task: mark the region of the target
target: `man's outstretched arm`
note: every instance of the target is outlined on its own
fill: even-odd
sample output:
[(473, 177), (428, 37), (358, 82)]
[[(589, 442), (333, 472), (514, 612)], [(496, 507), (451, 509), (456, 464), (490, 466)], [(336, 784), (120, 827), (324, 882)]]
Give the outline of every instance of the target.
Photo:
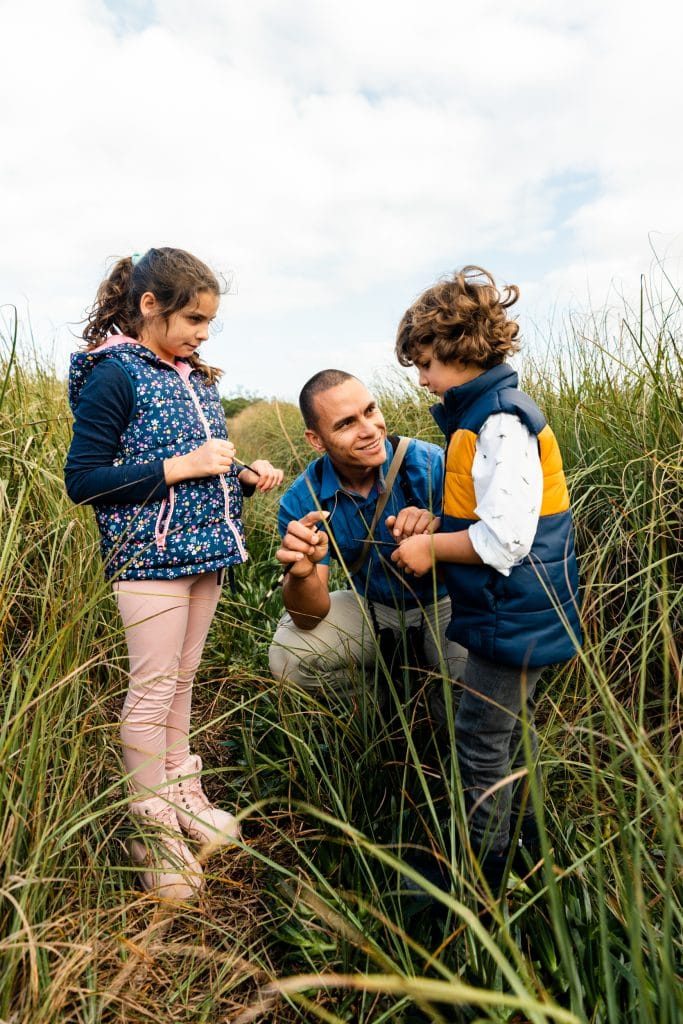
[(295, 625), (302, 629), (313, 629), (327, 614), (330, 608), (329, 587), (329, 567), (319, 563), (327, 554), (329, 540), (326, 532), (317, 528), (318, 524), (326, 518), (326, 513), (313, 511), (298, 519), (289, 522), (276, 556), (285, 569), (283, 585), (283, 602)]

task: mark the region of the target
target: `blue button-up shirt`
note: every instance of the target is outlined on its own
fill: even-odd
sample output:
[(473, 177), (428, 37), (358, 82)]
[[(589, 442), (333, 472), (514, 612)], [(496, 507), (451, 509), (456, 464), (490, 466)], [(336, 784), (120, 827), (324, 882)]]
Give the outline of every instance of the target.
[[(369, 555), (360, 570), (351, 578), (358, 593), (374, 602), (399, 608), (411, 608), (421, 604), (432, 604), (436, 595), (439, 599), (446, 595), (445, 587), (439, 583), (436, 589), (433, 576), (430, 572), (421, 578), (405, 577), (389, 559), (397, 544), (384, 522), (388, 516), (397, 514), (408, 505), (411, 494), (418, 506), (429, 510), (435, 515), (441, 515), (443, 484), (443, 453), (439, 446), (412, 438), (405, 453), (403, 465), (394, 482), (382, 516), (374, 531)], [(300, 519), (309, 512), (320, 509), (331, 512), (325, 528), (330, 536), (329, 551), (321, 564), (329, 564), (330, 557), (340, 557), (346, 566), (352, 565), (359, 556), (374, 515), (377, 501), (393, 458), (392, 444), (386, 441), (387, 459), (378, 472), (378, 480), (366, 497), (343, 487), (328, 454), (312, 463), (292, 484), (281, 499), (278, 520), (279, 533), (284, 536), (290, 521)], [(402, 478), (405, 474), (408, 487), (404, 489)]]

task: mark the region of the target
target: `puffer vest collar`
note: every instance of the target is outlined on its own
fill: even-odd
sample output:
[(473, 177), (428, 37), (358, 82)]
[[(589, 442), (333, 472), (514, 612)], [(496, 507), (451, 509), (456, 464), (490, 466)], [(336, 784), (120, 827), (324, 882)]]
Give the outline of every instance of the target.
[(517, 389), (518, 383), (518, 374), (505, 363), (495, 366), (481, 375), (466, 383), (449, 389), (443, 396), (443, 402), (433, 405), (430, 410), (433, 417), (445, 436), (449, 437), (459, 426), (464, 416), (473, 405), (489, 392), (509, 388)]

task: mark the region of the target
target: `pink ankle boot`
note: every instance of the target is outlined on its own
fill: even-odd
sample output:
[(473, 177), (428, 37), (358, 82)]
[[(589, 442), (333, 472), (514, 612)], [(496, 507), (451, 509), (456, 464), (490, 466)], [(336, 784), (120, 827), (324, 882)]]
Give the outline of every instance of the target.
[(130, 811), (139, 821), (144, 840), (130, 839), (128, 843), (129, 854), (134, 865), (139, 868), (143, 887), (163, 899), (175, 902), (197, 900), (203, 884), (202, 867), (187, 846), (181, 833), (174, 808), (164, 796), (155, 796), (131, 803)]
[(199, 756), (193, 755), (172, 771), (176, 778), (169, 781), (169, 798), (172, 802), (181, 828), (193, 839), (199, 843), (203, 857), (216, 848), (230, 843), (239, 837), (239, 824), (233, 815), (211, 804), (201, 785), (202, 762)]

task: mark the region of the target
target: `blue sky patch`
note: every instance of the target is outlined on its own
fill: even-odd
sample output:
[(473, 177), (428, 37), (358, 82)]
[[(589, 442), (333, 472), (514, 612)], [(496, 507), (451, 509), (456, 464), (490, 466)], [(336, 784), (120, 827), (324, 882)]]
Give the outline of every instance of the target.
[(156, 5), (155, 0), (104, 0), (104, 7), (111, 13), (114, 23), (114, 27), (117, 35), (123, 35), (141, 32), (156, 22)]

